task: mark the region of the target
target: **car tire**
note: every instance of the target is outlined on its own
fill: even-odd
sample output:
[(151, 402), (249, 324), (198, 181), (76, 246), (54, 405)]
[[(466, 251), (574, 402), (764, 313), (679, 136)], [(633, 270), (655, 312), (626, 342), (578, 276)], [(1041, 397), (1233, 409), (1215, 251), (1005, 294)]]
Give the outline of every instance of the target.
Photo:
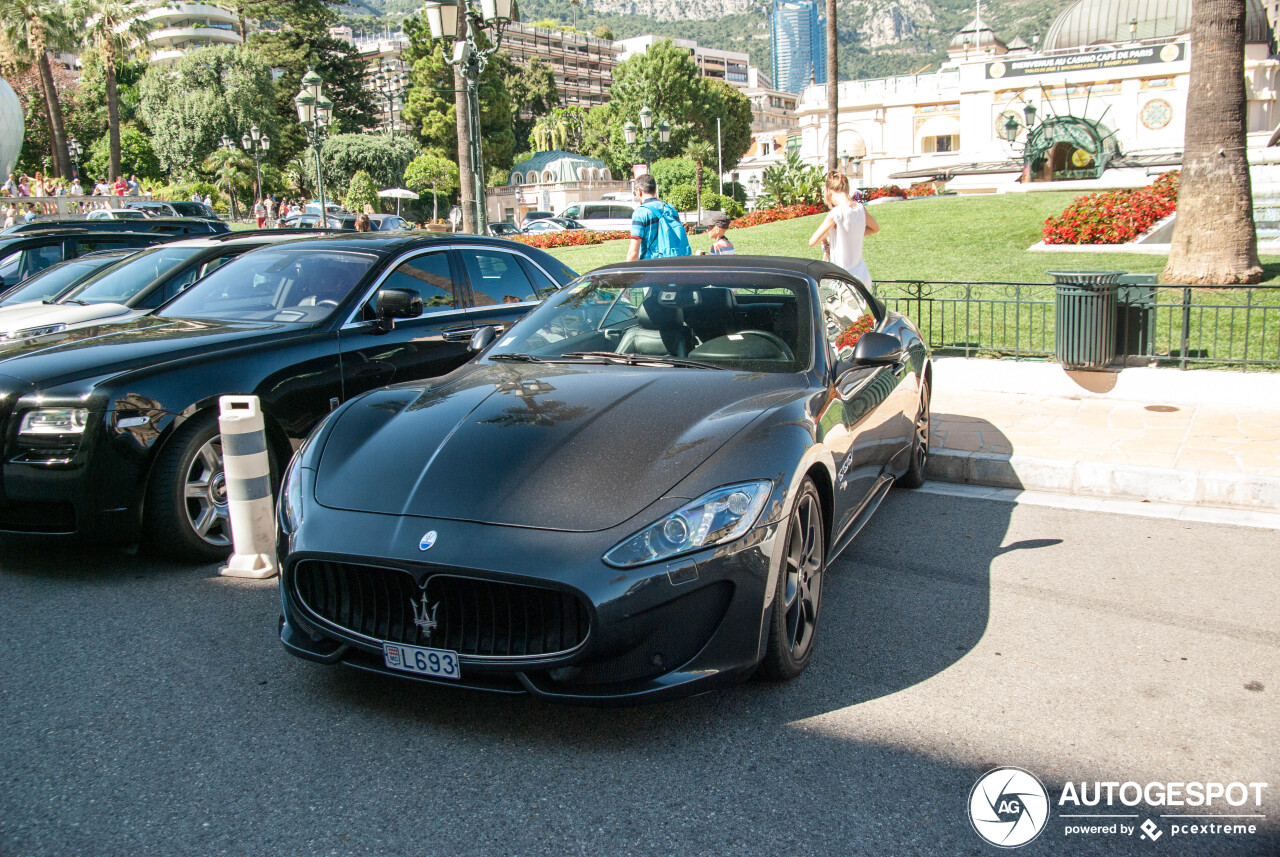
[(226, 502), (226, 487), (222, 461), (220, 432), (216, 412), (207, 411), (191, 418), (178, 429), (161, 451), (147, 489), (144, 509), (143, 532), (146, 545), (157, 552), (175, 559), (208, 562), (224, 559), (232, 552), (231, 531)]
[(826, 536), (819, 495), (811, 479), (806, 477), (799, 490), (788, 521), (783, 543), (783, 556), (772, 606), (766, 652), (758, 674), (769, 680), (790, 680), (804, 671), (810, 660), (816, 638), (826, 557)]
[(897, 479), (897, 484), (908, 489), (916, 489), (925, 485), (930, 443), (931, 393), (929, 383), (926, 379), (922, 385), (920, 406), (914, 423), (909, 466), (905, 473)]

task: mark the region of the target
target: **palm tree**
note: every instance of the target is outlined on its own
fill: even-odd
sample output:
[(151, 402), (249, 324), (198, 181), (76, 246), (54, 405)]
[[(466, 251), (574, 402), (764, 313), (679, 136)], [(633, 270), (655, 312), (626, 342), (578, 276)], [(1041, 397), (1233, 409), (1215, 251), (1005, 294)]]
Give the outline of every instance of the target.
[(66, 20), (64, 6), (51, 0), (6, 0), (0, 7), (0, 26), (4, 28), (6, 40), (20, 60), (37, 65), (52, 145), (52, 169), (54, 173), (69, 180), (72, 176), (67, 149), (67, 141), (62, 112), (48, 56), (48, 51), (68, 43), (70, 29)]
[(254, 175), (254, 162), (235, 145), (217, 148), (203, 163), (204, 170), (212, 174), (216, 185), (228, 193), (231, 218), (238, 219), (237, 192), (252, 187)]
[(693, 161), (696, 169), (695, 176), (695, 182), (697, 197), (698, 216), (700, 220), (702, 213), (703, 168), (715, 162), (715, 150), (710, 142), (693, 140), (688, 143), (683, 153), (685, 157)]
[(836, 15), (836, 0), (826, 0), (827, 89), (827, 107), (828, 141), (827, 166), (828, 172), (836, 170), (838, 162), (838, 33)]
[(1240, 73), (1244, 59), (1245, 0), (1197, 0), (1192, 6), (1191, 35), (1191, 62), (1186, 113), (1196, 121), (1186, 123), (1177, 212), (1168, 262), (1161, 279), (1168, 283), (1223, 285), (1260, 282), (1264, 273), (1258, 259), (1250, 174), (1246, 153), (1247, 107), (1244, 76)]
[(96, 46), (101, 54), (104, 67), (109, 138), (109, 181), (114, 181), (121, 172), (119, 102), (117, 94), (116, 59), (143, 42), (150, 27), (149, 23), (136, 15), (136, 8), (121, 0), (76, 0), (73, 13), (86, 41)]

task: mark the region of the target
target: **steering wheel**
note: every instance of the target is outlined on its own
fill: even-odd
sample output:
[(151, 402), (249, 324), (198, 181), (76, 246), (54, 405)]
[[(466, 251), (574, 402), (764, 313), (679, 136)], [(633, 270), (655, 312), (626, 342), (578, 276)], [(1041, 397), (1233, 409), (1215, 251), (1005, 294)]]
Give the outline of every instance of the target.
[(740, 332), (741, 335), (749, 335), (762, 338), (763, 339), (776, 347), (784, 360), (789, 361), (794, 361), (794, 354), (784, 340), (771, 332), (760, 330), (745, 330)]

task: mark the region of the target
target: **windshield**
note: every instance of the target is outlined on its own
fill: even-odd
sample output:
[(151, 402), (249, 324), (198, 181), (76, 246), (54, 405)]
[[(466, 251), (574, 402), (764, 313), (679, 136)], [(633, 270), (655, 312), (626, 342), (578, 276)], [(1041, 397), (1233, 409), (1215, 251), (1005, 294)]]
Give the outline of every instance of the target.
[(373, 264), (376, 257), (361, 253), (331, 250), (316, 250), (296, 245), (289, 248), (274, 248), (251, 251), (220, 267), (167, 304), (157, 315), (173, 318), (209, 318), (227, 320), (256, 320), (299, 323), (313, 323), (328, 317), (349, 294)]
[(666, 357), (680, 363), (775, 373), (803, 371), (809, 367), (813, 351), (809, 280), (798, 276), (744, 271), (667, 270), (619, 271), (585, 276), (554, 295), (508, 332), (485, 356), (490, 360), (534, 359), (557, 362), (660, 363)]
[(179, 216), (196, 217), (207, 217), (211, 215), (211, 211), (202, 204), (191, 202), (170, 202), (169, 204), (172, 208)]
[(199, 247), (162, 246), (144, 251), (97, 275), (62, 297), (60, 302), (107, 303), (126, 303), (138, 296), (146, 286), (203, 250)]
[(0, 306), (7, 306), (25, 302), (51, 300), (60, 296), (83, 279), (96, 271), (120, 261), (126, 254), (114, 254), (110, 256), (77, 259), (59, 264), (31, 278), (14, 291), (0, 300)]

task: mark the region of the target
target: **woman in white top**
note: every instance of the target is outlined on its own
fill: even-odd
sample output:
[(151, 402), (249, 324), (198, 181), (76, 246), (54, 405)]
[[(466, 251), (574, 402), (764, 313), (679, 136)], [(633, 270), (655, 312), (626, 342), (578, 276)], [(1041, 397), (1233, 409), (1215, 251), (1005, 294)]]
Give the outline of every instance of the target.
[(879, 232), (879, 224), (862, 204), (853, 200), (850, 195), (848, 179), (842, 171), (834, 170), (828, 174), (824, 191), (824, 199), (830, 210), (827, 216), (809, 240), (809, 246), (817, 246), (820, 242), (829, 250), (828, 259), (850, 273), (866, 286), (870, 287), (872, 283), (863, 255), (863, 237)]

